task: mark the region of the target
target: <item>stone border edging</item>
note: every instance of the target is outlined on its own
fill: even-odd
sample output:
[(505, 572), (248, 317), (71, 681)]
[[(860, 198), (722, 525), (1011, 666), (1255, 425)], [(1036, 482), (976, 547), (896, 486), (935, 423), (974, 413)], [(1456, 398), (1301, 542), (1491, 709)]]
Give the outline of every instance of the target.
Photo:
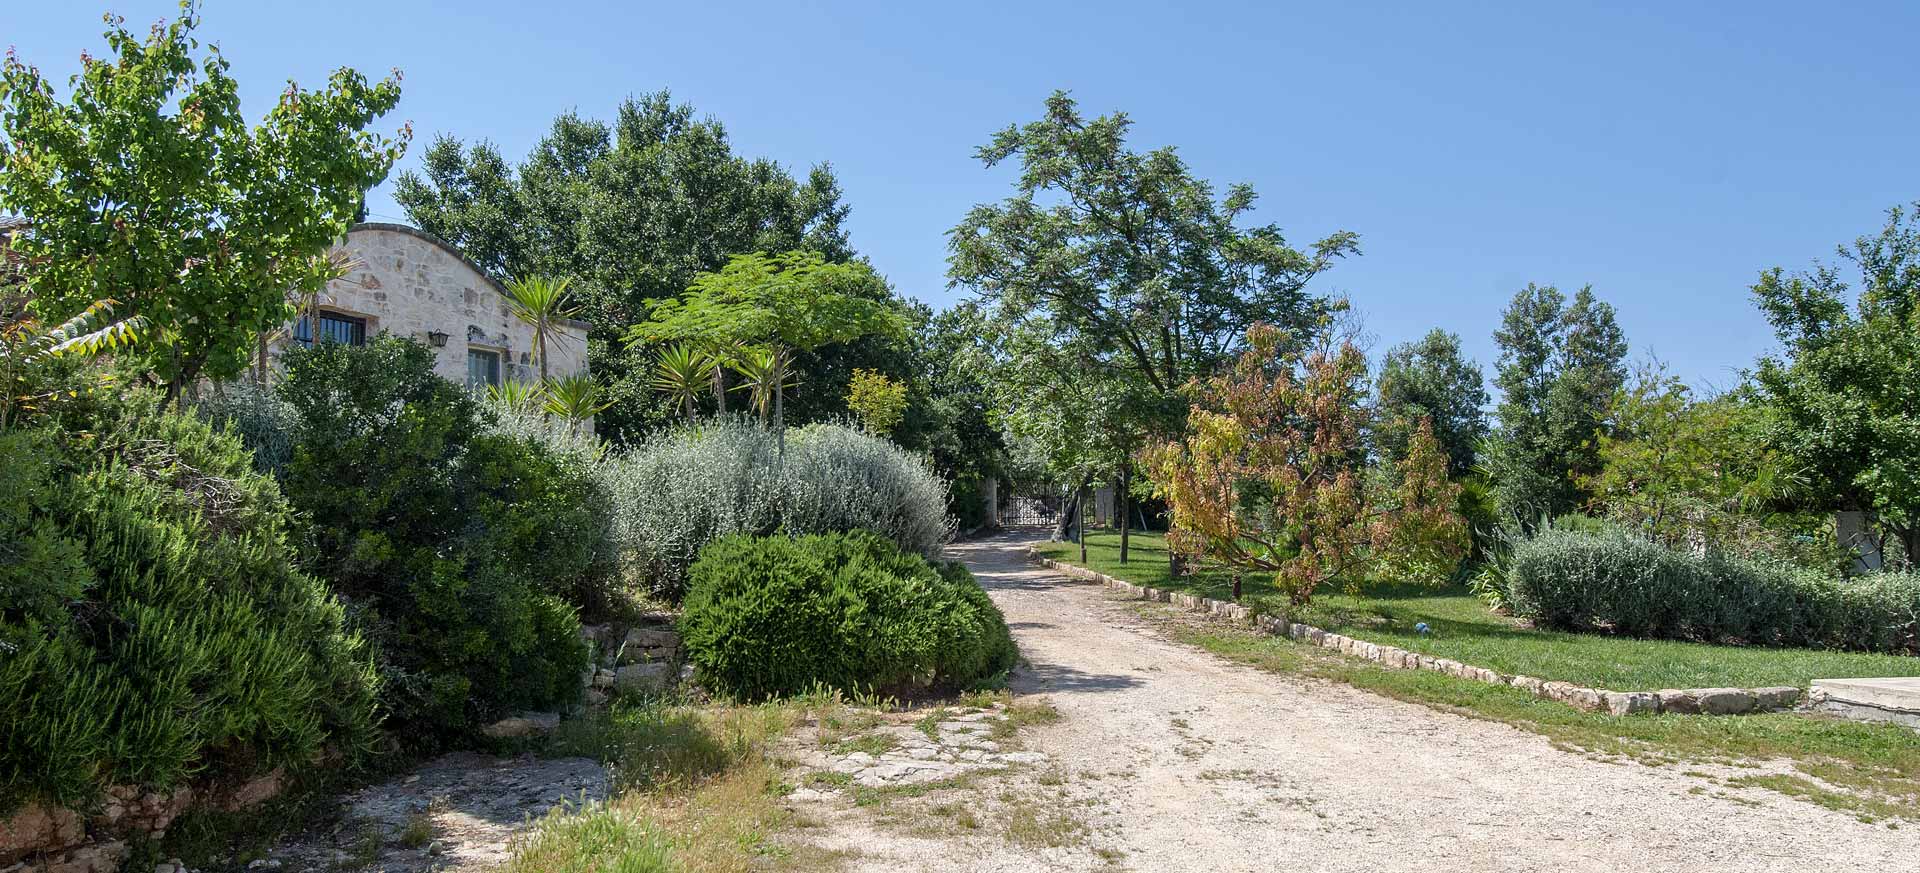
[(1798, 687), (1664, 689), (1656, 692), (1620, 692), (1519, 675), (1510, 675), (1464, 663), (1352, 638), (1270, 614), (1255, 615), (1251, 609), (1240, 604), (1134, 584), (1080, 566), (1047, 558), (1030, 548), (1029, 559), (1068, 575), (1088, 579), (1145, 600), (1166, 603), (1227, 620), (1250, 623), (1261, 631), (1366, 659), (1392, 669), (1418, 669), (1445, 673), (1460, 678), (1522, 689), (1540, 697), (1585, 710), (1620, 715), (1667, 712), (1688, 714), (1727, 715), (1790, 709), (1799, 706), (1805, 693)]

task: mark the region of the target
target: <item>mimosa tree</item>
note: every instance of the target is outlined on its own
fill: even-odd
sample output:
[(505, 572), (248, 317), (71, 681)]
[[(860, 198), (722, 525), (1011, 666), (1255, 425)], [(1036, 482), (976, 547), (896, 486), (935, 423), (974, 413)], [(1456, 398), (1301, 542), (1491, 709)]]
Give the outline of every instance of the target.
[(627, 344), (678, 341), (706, 344), (738, 342), (748, 348), (734, 359), (765, 362), (769, 369), (753, 381), (772, 387), (774, 429), (784, 429), (784, 397), (793, 353), (872, 334), (900, 335), (906, 330), (901, 318), (874, 290), (885, 284), (865, 263), (830, 263), (819, 253), (798, 251), (779, 254), (758, 253), (734, 256), (721, 271), (700, 274), (682, 297), (662, 301), (653, 307), (651, 319), (628, 330)]

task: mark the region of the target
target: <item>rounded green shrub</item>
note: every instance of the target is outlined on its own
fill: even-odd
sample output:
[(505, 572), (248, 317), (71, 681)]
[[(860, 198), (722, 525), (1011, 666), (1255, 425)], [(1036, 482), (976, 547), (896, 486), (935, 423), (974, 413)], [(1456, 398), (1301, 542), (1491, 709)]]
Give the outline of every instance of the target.
[(299, 773), (330, 748), (351, 757), (371, 747), (375, 735), (377, 676), (366, 643), (350, 629), (343, 605), (324, 584), (299, 571), (287, 538), (290, 512), (271, 479), (253, 470), (253, 459), (236, 438), (189, 415), (166, 411), (153, 393), (131, 388), (87, 395), (76, 385), (75, 398), (25, 427), (0, 436), (0, 611), (0, 811), (29, 797), (84, 809), (108, 785), (131, 784), (165, 790), (197, 777), (242, 778), (282, 764)]
[(1677, 551), (1625, 532), (1585, 533), (1550, 529), (1515, 546), (1507, 575), (1513, 612), (1543, 627), (1579, 631), (1604, 630), (1633, 636), (1761, 645), (1802, 646), (1920, 654), (1920, 574), (1886, 572), (1844, 578), (1785, 563), (1742, 559), (1714, 552), (1696, 554)]
[(965, 688), (1010, 669), (1017, 655), (1003, 616), (963, 566), (950, 564), (938, 567), (870, 531), (839, 534), (722, 538), (704, 548), (692, 568), (680, 626), (686, 650), (702, 681), (715, 690), (748, 700), (799, 693), (821, 685), (849, 691), (906, 692), (934, 687)]

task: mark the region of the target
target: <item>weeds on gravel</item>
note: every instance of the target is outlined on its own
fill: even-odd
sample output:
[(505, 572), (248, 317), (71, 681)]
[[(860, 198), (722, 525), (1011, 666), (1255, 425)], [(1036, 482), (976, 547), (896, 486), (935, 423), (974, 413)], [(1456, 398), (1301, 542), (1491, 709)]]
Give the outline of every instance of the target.
[(1725, 783), (1730, 787), (1759, 787), (1854, 814), (1866, 821), (1897, 818), (1920, 822), (1920, 733), (1892, 725), (1874, 725), (1786, 713), (1709, 717), (1670, 714), (1618, 716), (1583, 711), (1512, 688), (1462, 679), (1430, 671), (1391, 670), (1281, 638), (1216, 625), (1196, 626), (1164, 608), (1143, 607), (1142, 615), (1159, 622), (1177, 640), (1262, 669), (1335, 680), (1387, 696), (1477, 718), (1503, 722), (1542, 735), (1562, 748), (1660, 766), (1691, 762), (1738, 766), (1756, 761), (1790, 761), (1795, 775), (1738, 777)]
[(624, 788), (614, 798), (572, 811), (555, 810), (516, 841), (504, 873), (651, 873), (655, 871), (744, 871), (757, 869), (810, 870), (836, 868), (840, 856), (810, 847), (787, 845), (775, 839), (779, 833), (801, 823), (780, 801), (792, 787), (782, 781), (780, 765), (768, 756), (768, 747), (807, 714), (800, 703), (788, 702), (750, 706), (684, 707), (657, 705), (609, 712), (580, 733), (559, 738), (558, 748), (576, 753), (596, 753), (615, 767)]
[(721, 772), (750, 754), (754, 747), (783, 732), (792, 717), (786, 708), (775, 705), (709, 708), (650, 703), (632, 706), (616, 705), (585, 718), (563, 723), (550, 748), (551, 754), (597, 758), (610, 767), (617, 792), (687, 784)]

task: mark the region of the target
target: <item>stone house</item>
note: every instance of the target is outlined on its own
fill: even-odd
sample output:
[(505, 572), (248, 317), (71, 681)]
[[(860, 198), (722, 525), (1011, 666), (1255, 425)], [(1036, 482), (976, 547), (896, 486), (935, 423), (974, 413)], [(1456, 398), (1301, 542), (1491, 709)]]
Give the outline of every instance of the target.
[[(392, 223), (360, 223), (350, 228), (337, 249), (351, 260), (347, 276), (329, 283), (318, 299), (316, 326), (299, 317), (279, 342), (309, 344), (316, 334), (323, 340), (360, 344), (383, 332), (424, 342), (436, 354), (436, 371), (445, 378), (471, 386), (495, 385), (508, 381), (537, 381), (540, 369), (532, 357), (533, 328), (515, 317), (507, 305), (504, 288), (449, 243), (414, 227)], [(587, 371), (587, 323), (567, 318), (559, 323), (560, 337), (547, 348), (549, 376), (560, 377)]]

